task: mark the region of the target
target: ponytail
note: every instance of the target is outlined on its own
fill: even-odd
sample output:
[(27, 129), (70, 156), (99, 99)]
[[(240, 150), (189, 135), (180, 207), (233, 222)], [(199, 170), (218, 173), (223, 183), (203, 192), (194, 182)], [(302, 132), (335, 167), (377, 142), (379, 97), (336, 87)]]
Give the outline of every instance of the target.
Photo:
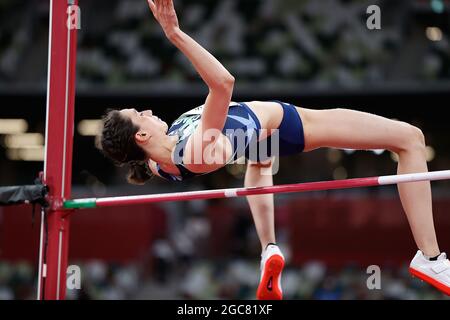
[(128, 163), (129, 165), (129, 170), (127, 175), (127, 179), (128, 183), (138, 185), (142, 185), (146, 183), (148, 181), (154, 176), (149, 169), (147, 163), (142, 161), (132, 161)]

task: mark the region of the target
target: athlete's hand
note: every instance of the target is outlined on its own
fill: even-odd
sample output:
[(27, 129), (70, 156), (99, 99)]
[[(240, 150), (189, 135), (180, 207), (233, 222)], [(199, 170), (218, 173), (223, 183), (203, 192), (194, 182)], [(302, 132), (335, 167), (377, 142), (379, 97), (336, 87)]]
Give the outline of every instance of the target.
[(179, 30), (179, 25), (177, 15), (174, 8), (173, 0), (147, 0), (150, 8), (155, 18), (161, 26), (164, 32), (169, 39), (175, 32)]

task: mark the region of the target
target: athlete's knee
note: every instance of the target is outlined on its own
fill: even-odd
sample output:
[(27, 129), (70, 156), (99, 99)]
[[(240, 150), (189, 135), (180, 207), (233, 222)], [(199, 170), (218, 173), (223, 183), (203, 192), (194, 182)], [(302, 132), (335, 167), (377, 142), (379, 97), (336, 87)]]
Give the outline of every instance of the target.
[(248, 167), (255, 168), (269, 168), (272, 166), (273, 162), (273, 160), (271, 159), (267, 159), (267, 160), (256, 162), (258, 161), (253, 161), (249, 160), (248, 163)]
[(424, 135), (421, 129), (417, 127), (412, 125), (408, 125), (408, 131), (406, 139), (407, 139), (406, 148), (410, 150), (420, 150), (425, 149), (425, 140)]
[(413, 126), (412, 127), (412, 144), (411, 148), (416, 152), (421, 154), (422, 156), (426, 157), (426, 144), (424, 135), (421, 129), (417, 127)]
[(407, 123), (400, 123), (403, 127), (403, 136), (400, 140), (402, 141), (401, 145), (397, 146), (399, 150), (397, 152), (405, 152), (403, 151), (412, 152), (416, 152), (425, 154), (426, 147), (425, 138), (423, 133), (421, 129), (417, 127)]
[(271, 173), (272, 169), (272, 160), (268, 160), (263, 162), (250, 161), (250, 159), (247, 164), (247, 169), (245, 175), (244, 183), (245, 187), (253, 187), (260, 183), (262, 178), (262, 177), (267, 175), (267, 171)]
[(414, 135), (417, 142), (421, 147), (425, 147), (426, 146), (424, 133), (423, 132), (420, 128), (413, 126), (412, 125), (413, 135)]

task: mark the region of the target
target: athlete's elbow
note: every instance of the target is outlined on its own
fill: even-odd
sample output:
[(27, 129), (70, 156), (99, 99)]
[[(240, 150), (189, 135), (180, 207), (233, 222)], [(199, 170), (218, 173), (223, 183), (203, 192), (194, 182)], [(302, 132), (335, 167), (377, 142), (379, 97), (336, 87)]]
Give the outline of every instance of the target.
[(235, 80), (234, 75), (233, 77), (230, 73), (225, 79), (224, 82), (225, 84), (230, 86), (233, 87), (235, 83)]
[(218, 80), (211, 86), (211, 90), (231, 91), (232, 91), (234, 87), (235, 79), (232, 75), (227, 75)]

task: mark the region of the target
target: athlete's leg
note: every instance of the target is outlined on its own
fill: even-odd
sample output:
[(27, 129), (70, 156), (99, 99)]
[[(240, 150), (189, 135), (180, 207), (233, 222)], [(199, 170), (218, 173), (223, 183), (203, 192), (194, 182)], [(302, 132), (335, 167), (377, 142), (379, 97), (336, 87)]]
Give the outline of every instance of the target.
[[(246, 196), (249, 203), (262, 248), (261, 261), (261, 275), (259, 284), (256, 293), (257, 300), (277, 300), (282, 299), (281, 277), (284, 264), (284, 257), (277, 245), (270, 245), (270, 243), (275, 243), (274, 216), (274, 198), (273, 194), (267, 194), (263, 195), (258, 195)], [(272, 161), (262, 163), (249, 161), (245, 177), (245, 187), (268, 186), (273, 185), (272, 173)]]
[[(304, 124), (305, 138), (305, 152), (321, 147), (361, 149), (387, 149), (398, 154), (399, 158), (398, 167), (398, 174), (421, 172), (427, 172), (426, 148), (423, 134), (421, 130), (404, 122), (396, 121), (367, 113), (344, 109), (314, 110), (298, 108)], [(432, 199), (430, 182), (398, 183), (398, 188), (402, 204), (405, 211), (418, 248), (428, 256), (434, 256), (440, 254), (435, 231), (432, 210)]]
[[(273, 194), (265, 194), (263, 195), (254, 195), (246, 197), (250, 207), (256, 228), (258, 236), (260, 240), (263, 251), (269, 243), (275, 243), (274, 218), (274, 198)], [(272, 175), (261, 174), (263, 170), (271, 170), (272, 162), (266, 164), (249, 161), (247, 167), (244, 183), (245, 187), (250, 187), (273, 186), (273, 180)]]

